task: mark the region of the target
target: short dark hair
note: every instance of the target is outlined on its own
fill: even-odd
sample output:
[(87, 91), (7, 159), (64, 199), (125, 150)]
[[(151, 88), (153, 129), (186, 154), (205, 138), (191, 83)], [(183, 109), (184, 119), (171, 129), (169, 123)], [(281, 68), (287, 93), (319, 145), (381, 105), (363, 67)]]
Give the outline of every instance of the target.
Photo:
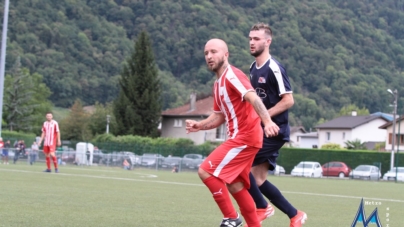
[(272, 31), (269, 25), (262, 22), (260, 22), (256, 24), (251, 27), (250, 31), (255, 31), (264, 30), (266, 34), (272, 38)]
[(45, 115), (50, 114), (54, 115), (53, 114), (51, 111), (48, 111), (48, 113), (47, 111)]

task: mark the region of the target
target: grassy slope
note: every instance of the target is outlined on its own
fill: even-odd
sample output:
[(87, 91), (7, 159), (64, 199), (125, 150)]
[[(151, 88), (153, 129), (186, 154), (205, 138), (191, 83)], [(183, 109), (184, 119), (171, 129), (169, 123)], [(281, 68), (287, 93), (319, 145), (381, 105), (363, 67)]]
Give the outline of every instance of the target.
[(55, 120), (59, 121), (67, 117), (70, 112), (70, 110), (68, 108), (54, 107), (52, 110), (54, 117)]

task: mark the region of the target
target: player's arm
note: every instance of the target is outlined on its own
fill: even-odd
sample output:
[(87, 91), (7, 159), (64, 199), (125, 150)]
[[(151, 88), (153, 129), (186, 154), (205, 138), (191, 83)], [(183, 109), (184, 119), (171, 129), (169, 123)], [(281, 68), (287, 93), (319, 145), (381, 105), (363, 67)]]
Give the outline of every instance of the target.
[(291, 93), (286, 93), (281, 95), (281, 100), (274, 106), (268, 110), (270, 116), (275, 116), (287, 110), (293, 106), (294, 105), (294, 101), (293, 94)]
[(219, 126), (225, 122), (225, 118), (223, 114), (222, 113), (214, 112), (208, 118), (198, 122), (199, 121), (191, 120), (186, 120), (186, 129), (187, 133), (194, 132), (196, 132), (200, 130), (207, 130), (215, 128)]
[(61, 146), (61, 140), (60, 131), (58, 131), (57, 134), (57, 146)]
[(45, 136), (45, 132), (43, 130), (40, 138), (40, 139), (38, 143), (38, 147), (41, 147), (41, 144)]
[(264, 125), (264, 131), (266, 136), (269, 137), (278, 135), (279, 129), (279, 128), (272, 120), (265, 106), (262, 102), (262, 101), (257, 95), (254, 91), (249, 91), (244, 95), (244, 99), (252, 105), (257, 113), (261, 119), (261, 120)]
[(61, 146), (61, 138), (59, 125), (56, 121), (56, 126), (57, 140), (57, 146)]

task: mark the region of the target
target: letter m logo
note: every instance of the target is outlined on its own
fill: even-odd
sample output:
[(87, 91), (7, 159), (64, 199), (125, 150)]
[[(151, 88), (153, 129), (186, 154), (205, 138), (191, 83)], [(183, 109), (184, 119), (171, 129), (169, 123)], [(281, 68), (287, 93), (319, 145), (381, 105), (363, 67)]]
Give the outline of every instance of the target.
[(379, 219), (378, 212), (377, 208), (372, 212), (368, 218), (366, 218), (364, 206), (363, 201), (363, 199), (362, 199), (358, 210), (351, 226), (351, 227), (355, 227), (358, 221), (363, 223), (363, 227), (369, 227), (369, 224), (374, 224), (378, 227), (382, 227), (382, 225)]

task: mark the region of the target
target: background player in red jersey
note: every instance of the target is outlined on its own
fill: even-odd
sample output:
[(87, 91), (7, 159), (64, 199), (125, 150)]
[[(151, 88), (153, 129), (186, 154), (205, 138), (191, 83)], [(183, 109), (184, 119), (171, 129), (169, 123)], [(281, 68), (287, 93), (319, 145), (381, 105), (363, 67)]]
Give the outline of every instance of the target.
[(46, 113), (46, 120), (43, 124), (41, 137), (37, 146), (41, 146), (43, 140), (44, 141), (43, 150), (44, 153), (46, 158), (46, 162), (47, 168), (44, 172), (51, 172), (51, 169), (50, 158), (52, 158), (56, 174), (58, 171), (58, 166), (57, 159), (55, 154), (56, 148), (56, 146), (61, 146), (60, 132), (58, 123), (54, 120), (53, 119), (53, 115), (51, 112), (47, 112), (49, 113)]
[[(240, 70), (228, 63), (229, 52), (226, 44), (223, 40), (217, 39), (212, 39), (207, 42), (204, 50), (205, 58), (208, 68), (216, 74), (217, 79), (214, 86), (214, 104), (213, 108), (214, 112), (206, 119), (199, 122), (192, 120), (186, 120), (186, 127), (187, 133), (215, 128), (226, 122), (228, 131), (228, 140), (215, 149), (205, 160), (201, 165), (198, 171), (198, 175), (211, 192), (215, 201), (224, 216), (220, 226), (225, 227), (241, 226), (242, 222), (232, 203), (229, 193), (230, 192), (238, 204), (240, 208), (241, 213), (250, 227), (257, 227), (261, 226), (255, 211), (255, 205), (253, 199), (247, 190), (250, 184), (249, 175), (254, 157), (258, 150), (262, 147), (263, 131), (265, 132), (266, 136), (277, 136), (279, 127), (273, 122), (261, 100), (254, 91), (246, 75)], [(264, 126), (264, 131), (260, 124), (261, 120)]]

